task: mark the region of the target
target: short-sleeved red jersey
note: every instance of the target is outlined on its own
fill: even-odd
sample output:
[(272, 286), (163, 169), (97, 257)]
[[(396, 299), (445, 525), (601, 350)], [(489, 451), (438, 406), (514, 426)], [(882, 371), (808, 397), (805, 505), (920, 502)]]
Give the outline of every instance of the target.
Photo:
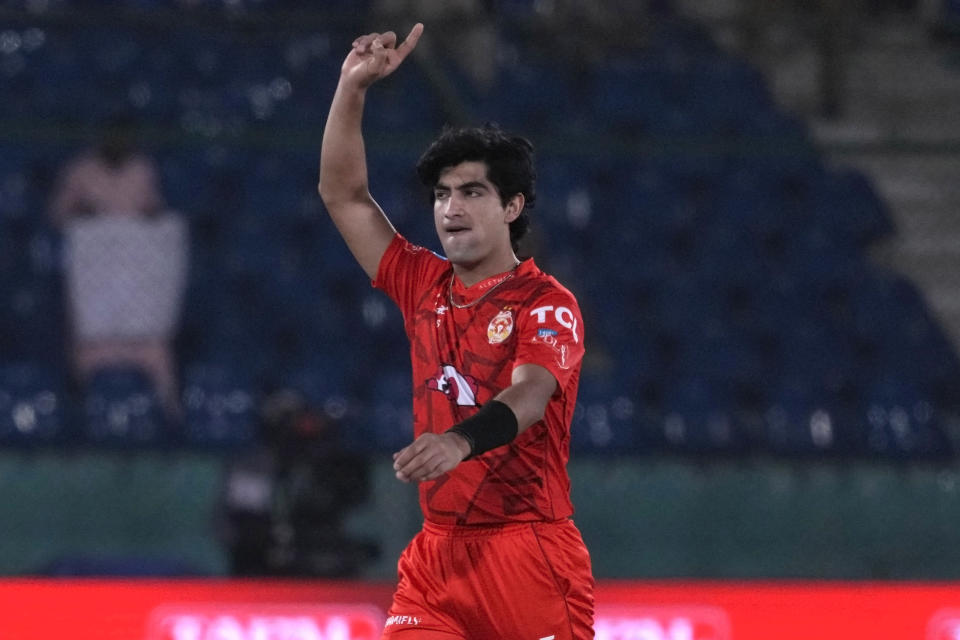
[(572, 515), (567, 467), (570, 433), (584, 348), (582, 317), (574, 295), (528, 259), (512, 271), (494, 276), (467, 288), (455, 278), (449, 261), (397, 235), (384, 254), (373, 285), (387, 293), (400, 307), (412, 350), (414, 434), (442, 433), (464, 419), (511, 384), (512, 369), (521, 364), (536, 364), (550, 371), (559, 384), (547, 406), (544, 418), (521, 433), (513, 442), (462, 463), (440, 478), (419, 484), (420, 503), (426, 521), (462, 525), (555, 520)]

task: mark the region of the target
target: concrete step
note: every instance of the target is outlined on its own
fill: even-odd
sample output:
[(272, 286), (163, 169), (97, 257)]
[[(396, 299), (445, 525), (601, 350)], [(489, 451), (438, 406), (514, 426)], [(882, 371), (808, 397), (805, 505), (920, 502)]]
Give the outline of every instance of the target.
[[(904, 245), (900, 250), (909, 251), (925, 251), (930, 248), (938, 252), (948, 251), (951, 255), (956, 256), (949, 244), (960, 245), (960, 219), (955, 208), (936, 214), (925, 212), (915, 213), (903, 212), (895, 217), (896, 234), (892, 242)], [(931, 248), (927, 243), (933, 244)]]
[(879, 194), (887, 204), (900, 236), (924, 240), (930, 236), (942, 241), (960, 238), (960, 158), (932, 157), (913, 155), (892, 156), (888, 154), (880, 156), (868, 155), (845, 155), (835, 161), (839, 164), (857, 167), (871, 178)]
[(925, 265), (942, 267), (944, 270), (948, 268), (955, 270), (960, 280), (960, 269), (956, 268), (960, 259), (960, 232), (947, 235), (941, 234), (930, 234), (922, 236), (909, 236), (893, 243), (894, 251), (897, 255), (921, 268)]
[[(925, 27), (918, 21), (901, 24), (883, 24), (863, 27), (856, 42), (847, 44), (843, 60), (844, 111), (841, 122), (823, 122), (825, 128), (849, 127), (866, 139), (897, 137), (915, 141), (935, 142), (960, 137), (960, 111), (957, 100), (960, 93), (960, 57), (950, 45), (931, 39)], [(785, 108), (811, 116), (816, 127), (820, 58), (812, 40), (772, 54), (764, 63), (773, 93)]]

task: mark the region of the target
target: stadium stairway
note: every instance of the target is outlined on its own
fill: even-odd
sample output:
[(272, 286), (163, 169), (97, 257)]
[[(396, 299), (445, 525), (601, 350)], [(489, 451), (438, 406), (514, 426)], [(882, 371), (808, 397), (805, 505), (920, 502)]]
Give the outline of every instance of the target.
[[(776, 103), (784, 110), (804, 118), (826, 164), (862, 172), (869, 178), (884, 202), (896, 231), (872, 246), (871, 257), (880, 266), (903, 275), (917, 286), (928, 308), (954, 345), (960, 344), (960, 219), (955, 215), (960, 205), (960, 184), (956, 179), (960, 158), (960, 56), (956, 39), (941, 38), (921, 6), (873, 16), (849, 14), (840, 48), (843, 64), (836, 76), (843, 85), (839, 113), (831, 117), (821, 116), (822, 97), (819, 72), (823, 68), (814, 35), (818, 32), (809, 15), (792, 12), (766, 14), (774, 23), (765, 25), (762, 36), (751, 44), (740, 29), (740, 19), (751, 4), (745, 0), (727, 0), (706, 6), (701, 3), (681, 2), (685, 13), (709, 25), (716, 40), (739, 54), (753, 48), (753, 62), (763, 70)], [(950, 427), (955, 442), (960, 428)]]
[[(841, 116), (831, 119), (810, 117), (811, 133), (832, 163), (859, 168), (870, 177), (888, 205), (897, 231), (874, 257), (910, 278), (921, 288), (928, 303), (956, 344), (960, 342), (960, 219), (955, 215), (960, 205), (960, 184), (956, 179), (960, 158), (960, 59), (955, 42), (934, 39), (918, 14), (893, 20), (878, 20), (858, 25), (856, 38), (849, 41), (845, 59), (845, 95)], [(817, 63), (812, 45), (768, 57), (770, 84), (780, 104), (793, 111), (809, 111), (816, 94), (816, 77), (810, 73)]]

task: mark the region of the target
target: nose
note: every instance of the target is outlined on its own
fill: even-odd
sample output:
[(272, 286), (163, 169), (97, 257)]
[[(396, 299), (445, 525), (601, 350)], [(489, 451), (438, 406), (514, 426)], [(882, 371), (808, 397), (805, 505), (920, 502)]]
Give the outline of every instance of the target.
[(440, 203), (440, 212), (446, 217), (455, 217), (463, 214), (463, 210), (462, 205), (464, 200), (456, 194), (451, 194)]

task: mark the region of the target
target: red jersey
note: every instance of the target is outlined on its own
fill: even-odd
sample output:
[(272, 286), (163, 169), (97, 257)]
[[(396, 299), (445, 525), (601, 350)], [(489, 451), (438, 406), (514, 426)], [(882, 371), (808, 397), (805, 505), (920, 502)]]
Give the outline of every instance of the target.
[(573, 514), (567, 466), (571, 425), (583, 354), (583, 323), (575, 296), (528, 259), (512, 271), (494, 276), (467, 288), (455, 278), (449, 261), (397, 235), (384, 253), (374, 285), (392, 298), (401, 309), (409, 342), (413, 374), (414, 435), (441, 433), (477, 412), (478, 408), (511, 384), (512, 369), (523, 364), (536, 364), (550, 371), (559, 383), (545, 410), (544, 418), (524, 431), (513, 442), (466, 461), (445, 475), (419, 484), (420, 504), (427, 522), (461, 525), (560, 520)]

